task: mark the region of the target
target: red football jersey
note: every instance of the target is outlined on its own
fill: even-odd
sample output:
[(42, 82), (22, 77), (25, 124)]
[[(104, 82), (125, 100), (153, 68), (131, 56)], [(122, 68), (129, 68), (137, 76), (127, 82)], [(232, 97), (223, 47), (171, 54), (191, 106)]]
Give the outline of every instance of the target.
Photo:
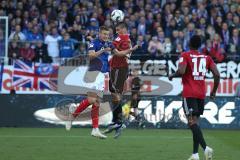
[(183, 91), (182, 95), (186, 98), (189, 97), (201, 99), (204, 99), (206, 95), (205, 86), (205, 76), (207, 72), (207, 70), (211, 68), (215, 64), (210, 56), (201, 54), (198, 51), (192, 50), (191, 51), (185, 52), (182, 53), (179, 62), (179, 64), (186, 65), (186, 71), (184, 75), (182, 77)]
[[(120, 51), (126, 50), (131, 48), (131, 42), (130, 38), (128, 34), (124, 34), (126, 35), (118, 35), (118, 37), (112, 42), (115, 48), (119, 50)], [(128, 67), (128, 61), (127, 57), (114, 55), (111, 60), (110, 62), (110, 66), (113, 68), (117, 68)]]

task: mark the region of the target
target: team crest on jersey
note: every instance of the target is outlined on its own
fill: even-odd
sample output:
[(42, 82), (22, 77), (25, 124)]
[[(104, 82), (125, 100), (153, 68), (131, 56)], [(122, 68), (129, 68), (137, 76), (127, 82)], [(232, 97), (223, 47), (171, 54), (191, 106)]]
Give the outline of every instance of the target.
[(118, 37), (114, 40), (117, 41), (121, 41), (121, 39), (122, 38)]
[(91, 43), (89, 44), (89, 48), (91, 48), (95, 45), (92, 43)]

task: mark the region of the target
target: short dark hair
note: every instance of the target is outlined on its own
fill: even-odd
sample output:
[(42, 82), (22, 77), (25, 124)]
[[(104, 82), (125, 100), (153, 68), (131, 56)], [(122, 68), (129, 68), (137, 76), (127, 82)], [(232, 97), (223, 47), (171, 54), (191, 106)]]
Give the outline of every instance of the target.
[(102, 31), (109, 31), (109, 28), (105, 26), (101, 26), (99, 29), (100, 33)]
[(201, 44), (201, 37), (199, 35), (195, 35), (190, 38), (190, 42), (189, 45), (191, 49), (196, 49), (200, 48)]
[(127, 29), (128, 28), (126, 23), (122, 22), (119, 22), (118, 25), (117, 23), (115, 27), (126, 28)]

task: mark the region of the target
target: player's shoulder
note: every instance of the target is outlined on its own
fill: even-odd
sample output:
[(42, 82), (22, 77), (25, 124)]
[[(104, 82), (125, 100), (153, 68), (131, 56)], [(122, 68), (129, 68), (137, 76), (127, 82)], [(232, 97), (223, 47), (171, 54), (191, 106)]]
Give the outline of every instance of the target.
[(189, 51), (185, 51), (181, 53), (181, 57), (186, 57), (190, 56), (190, 52)]

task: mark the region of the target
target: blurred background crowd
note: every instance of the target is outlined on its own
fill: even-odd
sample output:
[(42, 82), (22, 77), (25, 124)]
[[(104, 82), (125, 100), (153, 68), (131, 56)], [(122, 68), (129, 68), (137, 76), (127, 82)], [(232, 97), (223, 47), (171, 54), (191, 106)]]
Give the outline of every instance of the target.
[[(201, 51), (205, 54), (211, 55), (216, 62), (221, 62), (227, 59), (238, 61), (240, 58), (240, 0), (1, 0), (0, 5), (0, 16), (8, 16), (9, 20), (9, 41), (8, 56), (12, 59), (22, 59), (37, 62), (57, 62), (57, 58), (70, 58), (77, 55), (86, 55), (89, 41), (98, 35), (97, 34), (100, 25), (105, 25), (111, 28), (112, 24), (110, 17), (111, 11), (118, 8), (124, 11), (125, 15), (125, 21), (129, 27), (129, 31), (133, 45), (137, 43), (141, 43), (142, 47), (133, 53), (133, 58), (141, 57), (147, 57), (156, 58), (161, 57), (168, 58), (177, 57), (181, 52), (189, 50), (188, 43), (191, 36), (197, 34), (201, 36), (203, 41)], [(111, 39), (114, 38), (113, 30), (111, 30)]]

